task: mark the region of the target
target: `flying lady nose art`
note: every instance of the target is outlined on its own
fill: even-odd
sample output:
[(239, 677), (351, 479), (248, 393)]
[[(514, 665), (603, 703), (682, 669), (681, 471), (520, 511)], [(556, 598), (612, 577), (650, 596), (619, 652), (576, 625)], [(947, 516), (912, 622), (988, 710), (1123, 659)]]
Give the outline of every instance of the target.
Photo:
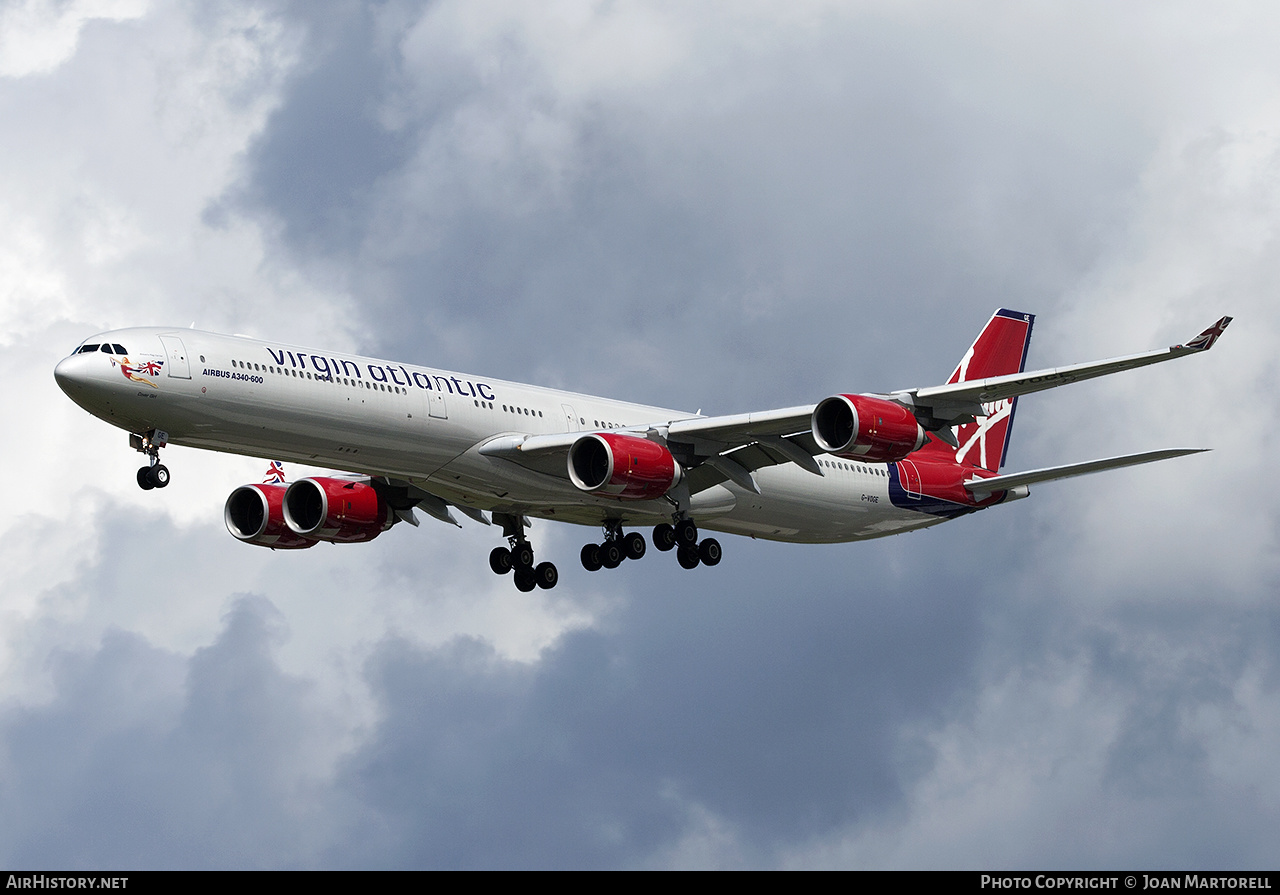
[(132, 382), (143, 384), (158, 389), (158, 385), (148, 377), (157, 377), (165, 361), (149, 361), (137, 366), (131, 365), (128, 357), (124, 356), (118, 359), (114, 356), (109, 356), (113, 367), (119, 367), (125, 378)]

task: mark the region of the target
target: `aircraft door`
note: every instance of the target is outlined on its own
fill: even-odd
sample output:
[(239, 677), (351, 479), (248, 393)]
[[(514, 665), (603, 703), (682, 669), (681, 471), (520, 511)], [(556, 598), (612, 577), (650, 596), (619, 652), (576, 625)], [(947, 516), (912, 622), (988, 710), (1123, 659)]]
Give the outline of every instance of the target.
[(917, 500), (921, 498), (921, 486), (920, 475), (917, 468), (913, 462), (904, 460), (897, 463), (899, 471), (901, 484), (908, 497)]
[(564, 414), (567, 427), (566, 431), (571, 432), (575, 432), (580, 431), (580, 427), (577, 415), (573, 407), (567, 404), (562, 404), (562, 409)]
[(175, 335), (160, 335), (159, 338), (164, 348), (168, 367), (168, 375), (173, 378), (190, 379), (191, 377), (189, 364), (184, 346), (180, 338)]
[(428, 410), (430, 418), (447, 419), (447, 408), (444, 395), (440, 390), (435, 390), (428, 393)]

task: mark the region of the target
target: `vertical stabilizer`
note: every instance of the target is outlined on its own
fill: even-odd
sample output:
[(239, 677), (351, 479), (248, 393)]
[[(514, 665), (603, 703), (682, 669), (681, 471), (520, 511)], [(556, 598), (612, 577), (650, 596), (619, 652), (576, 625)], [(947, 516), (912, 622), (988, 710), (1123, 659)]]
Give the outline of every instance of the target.
[[(971, 381), (1022, 372), (1025, 366), (1035, 315), (1006, 309), (998, 309), (962, 358), (947, 384)], [(976, 422), (958, 426), (954, 431), (960, 447), (954, 451), (956, 462), (996, 472), (1004, 465), (1017, 399), (1013, 397), (983, 405), (988, 416), (978, 418)], [(953, 450), (940, 442), (934, 442), (938, 447)]]

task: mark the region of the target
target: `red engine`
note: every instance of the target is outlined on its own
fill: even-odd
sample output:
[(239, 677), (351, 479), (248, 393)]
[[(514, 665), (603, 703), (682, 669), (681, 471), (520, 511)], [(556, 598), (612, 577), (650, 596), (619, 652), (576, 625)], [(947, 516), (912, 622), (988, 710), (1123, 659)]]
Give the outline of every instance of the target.
[(645, 500), (659, 498), (682, 479), (682, 469), (665, 446), (641, 437), (609, 433), (592, 433), (579, 438), (571, 447), (568, 456), (568, 473), (574, 485), (583, 491), (624, 500)]
[(926, 434), (910, 410), (896, 403), (860, 395), (838, 395), (824, 400), (817, 405), (812, 416), (812, 433), (818, 445), (829, 453), (849, 459), (871, 462), (893, 462), (902, 459), (925, 444)]
[(289, 528), (296, 534), (309, 538), (334, 542), (360, 542), (372, 540), (395, 521), (389, 507), (369, 483), (324, 477), (302, 479), (289, 485), (283, 499), (283, 517)]
[(289, 528), (283, 516), (283, 503), (286, 486), (279, 484), (255, 484), (242, 486), (234, 490), (228, 498), (224, 508), (225, 524), (232, 535), (247, 543), (279, 549), (305, 549), (315, 544), (316, 540), (299, 535)]

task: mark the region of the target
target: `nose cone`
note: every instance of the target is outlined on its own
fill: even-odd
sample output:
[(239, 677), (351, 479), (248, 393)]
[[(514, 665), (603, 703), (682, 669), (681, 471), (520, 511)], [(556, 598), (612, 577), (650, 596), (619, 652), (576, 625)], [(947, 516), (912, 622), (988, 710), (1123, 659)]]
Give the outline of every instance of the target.
[(59, 362), (55, 367), (54, 373), (55, 379), (60, 388), (69, 396), (73, 396), (73, 390), (78, 386), (83, 388), (86, 378), (86, 372), (79, 356), (73, 354)]
[(94, 395), (103, 391), (102, 385), (98, 380), (100, 371), (93, 370), (93, 361), (97, 359), (97, 355), (72, 355), (61, 360), (55, 367), (54, 374), (56, 383), (66, 395), (82, 407), (89, 409), (92, 404)]

